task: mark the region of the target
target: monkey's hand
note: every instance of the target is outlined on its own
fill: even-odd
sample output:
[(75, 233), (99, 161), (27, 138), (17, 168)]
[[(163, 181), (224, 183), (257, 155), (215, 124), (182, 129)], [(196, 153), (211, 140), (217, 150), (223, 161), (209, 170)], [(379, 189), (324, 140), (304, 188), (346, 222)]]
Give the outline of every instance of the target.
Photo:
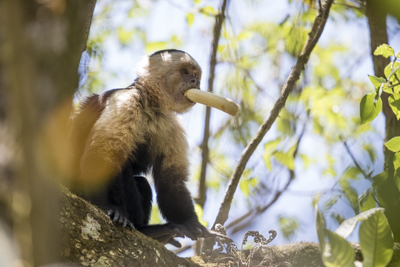
[(107, 214), (114, 223), (116, 223), (120, 224), (124, 229), (127, 225), (131, 230), (135, 230), (135, 228), (132, 222), (128, 219), (128, 215), (116, 208), (112, 208), (108, 209), (105, 209), (106, 214)]
[(193, 240), (198, 240), (196, 239), (200, 237), (204, 238), (215, 237), (219, 237), (232, 241), (230, 238), (225, 235), (224, 235), (212, 230), (210, 230), (203, 226), (197, 219), (188, 220), (182, 224), (169, 223), (171, 228), (172, 227), (178, 230), (183, 234)]

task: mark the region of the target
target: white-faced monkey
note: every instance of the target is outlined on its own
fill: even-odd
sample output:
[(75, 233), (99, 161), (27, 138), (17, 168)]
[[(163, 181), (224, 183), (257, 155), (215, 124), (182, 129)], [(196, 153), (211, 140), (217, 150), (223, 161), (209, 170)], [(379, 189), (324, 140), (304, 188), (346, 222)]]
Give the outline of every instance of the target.
[[(74, 159), (79, 167), (79, 178), (85, 180), (108, 181), (98, 190), (85, 190), (83, 197), (104, 210), (114, 222), (140, 231), (164, 243), (170, 243), (177, 246), (181, 245), (172, 237), (179, 236), (187, 236), (194, 240), (200, 237), (216, 236), (216, 233), (207, 229), (199, 223), (190, 194), (185, 184), (189, 176), (188, 145), (184, 130), (178, 121), (176, 115), (187, 111), (195, 104), (183, 95), (186, 90), (200, 87), (201, 69), (197, 62), (188, 54), (181, 50), (161, 50), (145, 58), (139, 65), (137, 71), (138, 77), (132, 85), (126, 88), (110, 90), (100, 95), (92, 95), (85, 100), (73, 120), (71, 135)], [(146, 178), (141, 177), (152, 170), (159, 208), (163, 216), (169, 223), (161, 225), (148, 225), (152, 203), (152, 191)]]

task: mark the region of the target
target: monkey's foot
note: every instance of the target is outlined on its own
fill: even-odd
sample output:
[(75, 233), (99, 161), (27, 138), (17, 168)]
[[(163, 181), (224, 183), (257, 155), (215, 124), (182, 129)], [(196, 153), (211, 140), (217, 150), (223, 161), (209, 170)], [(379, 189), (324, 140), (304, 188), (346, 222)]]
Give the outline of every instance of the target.
[(131, 230), (135, 230), (135, 228), (133, 224), (127, 217), (124, 213), (119, 210), (115, 208), (111, 208), (113, 209), (108, 209), (107, 208), (106, 213), (114, 223), (116, 223), (120, 224), (124, 229), (127, 225)]
[(180, 248), (181, 244), (173, 238), (178, 237), (184, 237), (185, 235), (177, 228), (173, 225), (169, 223), (166, 224), (160, 225), (151, 225), (143, 227), (138, 228), (139, 231), (148, 236), (164, 244), (168, 243)]

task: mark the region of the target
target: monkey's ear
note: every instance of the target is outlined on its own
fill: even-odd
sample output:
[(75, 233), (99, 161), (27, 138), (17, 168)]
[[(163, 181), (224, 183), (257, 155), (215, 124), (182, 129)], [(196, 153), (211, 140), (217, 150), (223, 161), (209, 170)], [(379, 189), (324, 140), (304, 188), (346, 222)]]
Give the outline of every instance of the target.
[(187, 98), (194, 102), (204, 104), (204, 105), (216, 108), (233, 116), (237, 115), (239, 109), (239, 105), (229, 99), (221, 97), (211, 93), (203, 91), (201, 91), (198, 89), (189, 89), (184, 93)]

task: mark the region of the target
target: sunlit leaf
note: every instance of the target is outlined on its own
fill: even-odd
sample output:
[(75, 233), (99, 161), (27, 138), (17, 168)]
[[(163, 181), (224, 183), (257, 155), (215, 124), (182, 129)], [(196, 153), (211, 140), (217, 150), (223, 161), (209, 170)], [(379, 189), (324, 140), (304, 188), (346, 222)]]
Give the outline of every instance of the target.
[(390, 150), (394, 152), (396, 152), (400, 151), (400, 136), (395, 136), (397, 137), (394, 137), (387, 142), (385, 144), (386, 147)]
[(186, 16), (186, 20), (190, 28), (193, 24), (194, 22), (194, 14), (190, 13), (187, 13)]
[(199, 11), (208, 15), (212, 15), (213, 16), (217, 15), (217, 11), (211, 6), (208, 6), (201, 8)]
[(208, 225), (208, 224), (203, 218), (203, 209), (200, 204), (195, 204), (195, 212), (199, 220), (199, 221), (202, 225), (207, 227)]
[(350, 245), (344, 238), (329, 230), (326, 230), (328, 240), (326, 243), (325, 248), (322, 254), (322, 259), (326, 267), (354, 267), (354, 259), (355, 255), (354, 250)]
[(130, 43), (132, 40), (133, 33), (132, 31), (128, 31), (122, 27), (119, 27), (117, 31), (118, 40), (119, 40), (122, 45), (126, 45)]
[(390, 95), (388, 99), (389, 104), (393, 112), (396, 116), (397, 120), (400, 120), (400, 93), (396, 93), (391, 95)]
[(245, 197), (248, 197), (250, 193), (250, 189), (248, 180), (244, 179), (243, 178), (240, 182), (240, 188), (243, 193)]
[(202, 0), (194, 0), (194, 2), (195, 4), (199, 4)]
[(393, 48), (386, 44), (382, 44), (375, 49), (374, 54), (375, 55), (381, 55), (386, 58), (391, 57), (389, 56), (394, 56), (394, 52)]
[(363, 255), (363, 267), (384, 267), (388, 264), (392, 257), (393, 251), (393, 247), (394, 243), (392, 233), (390, 227), (386, 218), (382, 210), (374, 209), (374, 212), (370, 213), (367, 217), (362, 223), (359, 230), (359, 236), (360, 244)]
[(376, 207), (376, 203), (374, 198), (373, 195), (370, 190), (366, 190), (360, 195), (358, 199), (360, 210), (363, 212)]
[(293, 237), (296, 231), (299, 227), (299, 225), (298, 221), (294, 218), (289, 217), (285, 216), (280, 216), (279, 219), (279, 225), (283, 235), (285, 239), (289, 239), (288, 240)]
[(276, 151), (272, 153), (276, 160), (277, 160), (283, 165), (290, 169), (290, 170), (294, 170), (294, 158), (292, 153), (287, 153), (280, 151)]
[(393, 74), (396, 73), (398, 75), (400, 75), (400, 69), (396, 69), (400, 66), (400, 63), (398, 62), (391, 62), (385, 67), (384, 72), (386, 78), (390, 81), (394, 83), (396, 82), (396, 80)]
[(264, 161), (266, 165), (269, 170), (273, 170), (272, 169), (271, 161), (272, 151), (276, 149), (276, 148), (279, 144), (281, 141), (281, 139), (279, 138), (277, 139), (266, 143), (264, 147), (264, 153), (263, 155)]
[(379, 77), (377, 77), (372, 75), (368, 75), (369, 78), (371, 82), (375, 88), (379, 88), (380, 87), (382, 83), (386, 83), (386, 79)]
[(165, 42), (154, 42), (150, 43), (147, 43), (146, 46), (146, 52), (148, 53), (160, 50), (166, 49), (167, 47), (167, 43)]
[(345, 238), (352, 233), (356, 226), (359, 221), (361, 221), (365, 220), (372, 214), (378, 211), (382, 211), (383, 213), (384, 208), (373, 208), (359, 214), (351, 218), (347, 219), (339, 226), (335, 232), (339, 235)]
[(380, 98), (378, 100), (375, 106), (374, 103), (374, 99), (376, 95), (376, 93), (372, 93), (365, 95), (362, 99), (360, 105), (360, 110), (361, 124), (367, 123), (370, 122), (376, 118), (382, 109), (382, 102)]

